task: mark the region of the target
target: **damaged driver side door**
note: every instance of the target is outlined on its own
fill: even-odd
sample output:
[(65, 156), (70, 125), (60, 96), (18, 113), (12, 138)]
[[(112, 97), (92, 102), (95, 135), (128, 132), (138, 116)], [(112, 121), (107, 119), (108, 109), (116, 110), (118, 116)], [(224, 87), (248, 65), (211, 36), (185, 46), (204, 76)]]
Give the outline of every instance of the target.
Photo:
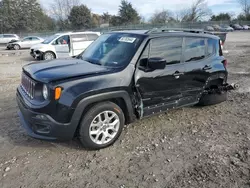
[(141, 116), (147, 116), (174, 108), (178, 107), (178, 101), (180, 101), (183, 96), (181, 90), (185, 83), (185, 67), (182, 61), (182, 53), (183, 37), (167, 37), (165, 38), (159, 38), (151, 39), (146, 47), (143, 52), (138, 63), (135, 75), (135, 79), (136, 87), (141, 99)]

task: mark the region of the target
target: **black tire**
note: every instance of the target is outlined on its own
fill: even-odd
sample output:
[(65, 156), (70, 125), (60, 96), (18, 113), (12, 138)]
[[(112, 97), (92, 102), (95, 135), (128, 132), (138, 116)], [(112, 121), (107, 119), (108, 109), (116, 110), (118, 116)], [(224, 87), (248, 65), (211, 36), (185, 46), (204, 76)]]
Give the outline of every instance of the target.
[[(45, 60), (52, 60), (56, 58), (55, 54), (53, 52), (49, 51), (47, 53), (46, 51), (43, 55), (42, 59)], [(52, 58), (47, 58), (47, 57), (51, 57)]]
[(19, 46), (21, 45), (15, 44), (13, 47), (14, 50), (20, 50), (21, 47)]
[[(119, 137), (123, 129), (125, 123), (125, 119), (124, 114), (122, 110), (119, 106), (114, 103), (110, 102), (104, 102), (97, 104), (92, 107), (85, 113), (83, 118), (82, 118), (78, 132), (78, 137), (80, 141), (84, 148), (91, 150), (96, 150), (100, 149), (105, 148), (113, 144)], [(114, 138), (107, 143), (103, 144), (98, 144), (93, 141), (92, 140), (90, 136), (90, 127), (92, 122), (93, 122), (97, 115), (105, 111), (111, 111), (115, 113), (118, 117), (120, 122), (120, 124), (119, 128), (114, 137)]]
[(228, 93), (226, 92), (224, 92), (220, 94), (219, 93), (217, 94), (206, 94), (202, 96), (198, 104), (198, 105), (202, 106), (206, 106), (213, 105), (221, 103), (225, 101), (227, 101), (228, 95)]

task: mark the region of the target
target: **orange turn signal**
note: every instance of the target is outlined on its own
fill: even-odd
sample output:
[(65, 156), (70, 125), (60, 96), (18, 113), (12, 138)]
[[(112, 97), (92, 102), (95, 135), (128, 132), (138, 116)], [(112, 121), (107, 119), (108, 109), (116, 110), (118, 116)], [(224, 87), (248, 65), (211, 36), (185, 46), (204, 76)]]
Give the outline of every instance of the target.
[(58, 87), (55, 89), (55, 100), (56, 100), (60, 99), (62, 90), (62, 88)]

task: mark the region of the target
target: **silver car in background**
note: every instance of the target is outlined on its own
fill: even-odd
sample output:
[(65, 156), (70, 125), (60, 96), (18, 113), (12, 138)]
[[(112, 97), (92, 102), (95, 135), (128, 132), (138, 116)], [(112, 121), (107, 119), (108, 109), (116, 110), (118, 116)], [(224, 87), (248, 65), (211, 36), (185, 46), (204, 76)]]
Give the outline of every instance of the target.
[(15, 40), (19, 40), (19, 36), (18, 36), (15, 34), (0, 34), (0, 44), (6, 44), (10, 42), (11, 41)]
[(12, 49), (16, 50), (23, 49), (27, 48), (27, 49), (34, 45), (42, 43), (45, 40), (41, 38), (36, 36), (29, 36), (22, 39), (23, 40), (13, 41), (9, 42), (6, 47), (8, 48), (6, 49)]

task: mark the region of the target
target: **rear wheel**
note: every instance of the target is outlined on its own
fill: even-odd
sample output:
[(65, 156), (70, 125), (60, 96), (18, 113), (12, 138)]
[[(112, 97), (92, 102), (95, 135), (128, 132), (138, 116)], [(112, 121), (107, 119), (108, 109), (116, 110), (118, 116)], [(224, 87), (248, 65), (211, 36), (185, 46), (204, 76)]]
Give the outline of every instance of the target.
[(224, 92), (220, 94), (219, 93), (213, 94), (204, 94), (201, 98), (198, 104), (198, 105), (205, 106), (213, 105), (221, 103), (225, 101), (227, 101), (228, 95), (228, 93), (226, 92)]
[(52, 60), (56, 58), (54, 53), (52, 52), (45, 52), (43, 56), (43, 60)]
[(117, 140), (121, 133), (124, 126), (125, 120), (123, 112), (121, 108), (117, 105), (111, 102), (105, 102), (97, 104), (96, 105), (89, 109), (87, 113), (84, 116), (81, 122), (79, 130), (79, 139), (83, 146), (88, 149), (99, 149), (107, 147), (111, 145)]

